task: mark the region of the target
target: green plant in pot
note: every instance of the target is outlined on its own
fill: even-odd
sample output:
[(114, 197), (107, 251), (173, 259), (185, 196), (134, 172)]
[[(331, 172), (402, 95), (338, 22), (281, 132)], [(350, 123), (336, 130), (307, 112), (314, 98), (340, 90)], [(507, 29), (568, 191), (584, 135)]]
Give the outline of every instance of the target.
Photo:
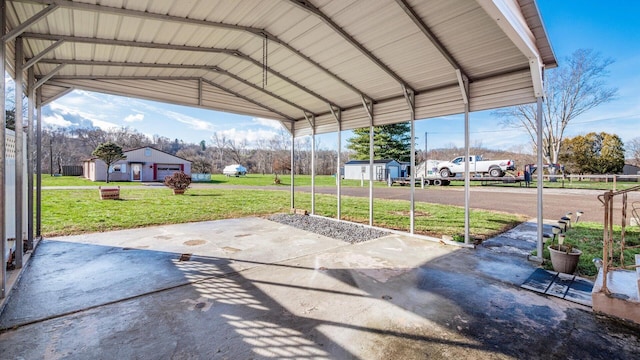
[[(568, 244), (564, 244), (565, 234), (560, 231), (563, 230), (559, 227), (553, 227), (554, 233), (552, 243), (548, 247), (549, 252), (552, 265), (554, 270), (562, 273), (573, 274), (577, 267), (579, 258), (582, 253), (580, 250)], [(557, 237), (557, 244), (554, 242)]]
[(191, 177), (183, 172), (179, 171), (170, 176), (166, 176), (164, 180), (164, 185), (172, 189), (175, 195), (184, 194), (185, 190), (188, 188), (191, 183)]

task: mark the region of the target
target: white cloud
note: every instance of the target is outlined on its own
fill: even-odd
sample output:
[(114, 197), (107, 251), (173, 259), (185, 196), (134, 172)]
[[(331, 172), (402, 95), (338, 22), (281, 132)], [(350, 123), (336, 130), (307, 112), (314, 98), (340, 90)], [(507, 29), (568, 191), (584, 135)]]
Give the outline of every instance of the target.
[(126, 122), (139, 122), (144, 120), (144, 114), (140, 113), (136, 113), (138, 114), (131, 114), (125, 117), (124, 120)]
[(67, 127), (72, 125), (73, 124), (69, 121), (65, 120), (60, 114), (54, 114), (51, 116), (43, 116), (42, 119), (45, 124), (47, 124), (62, 127)]
[(277, 134), (275, 131), (258, 129), (259, 130), (254, 130), (250, 129), (246, 130), (239, 130), (235, 128), (230, 129), (223, 130), (219, 132), (219, 133), (228, 139), (236, 142), (237, 143), (241, 142), (245, 140), (247, 141), (250, 147), (254, 144), (259, 140), (270, 139), (276, 136)]
[(210, 122), (193, 117), (171, 111), (163, 111), (162, 113), (170, 119), (177, 121), (181, 123), (186, 124), (192, 129), (202, 131), (214, 131), (215, 126)]
[(282, 128), (282, 124), (279, 121), (270, 119), (262, 118), (257, 117), (252, 119), (253, 122), (258, 124), (259, 125), (279, 130), (280, 129)]

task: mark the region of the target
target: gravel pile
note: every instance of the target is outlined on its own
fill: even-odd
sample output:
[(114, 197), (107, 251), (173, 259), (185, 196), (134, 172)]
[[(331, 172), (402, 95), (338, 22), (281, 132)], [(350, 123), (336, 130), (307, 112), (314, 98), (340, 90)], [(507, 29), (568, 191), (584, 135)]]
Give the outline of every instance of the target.
[(388, 235), (390, 233), (355, 224), (341, 222), (317, 217), (295, 214), (277, 214), (269, 217), (268, 219), (273, 221), (325, 236), (351, 243), (357, 243), (377, 238)]

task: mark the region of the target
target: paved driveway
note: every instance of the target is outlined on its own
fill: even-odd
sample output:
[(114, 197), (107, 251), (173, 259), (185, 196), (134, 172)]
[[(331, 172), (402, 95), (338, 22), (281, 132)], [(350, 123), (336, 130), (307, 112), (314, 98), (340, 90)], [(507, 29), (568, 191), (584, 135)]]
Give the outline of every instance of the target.
[[(640, 328), (595, 315), (588, 307), (527, 291), (518, 287), (536, 267), (522, 255), (535, 244), (535, 224), (524, 224), (477, 249), (456, 248), (396, 234), (353, 245), (262, 219), (249, 218), (165, 226), (49, 239), (41, 242), (0, 318), (0, 354), (7, 359), (115, 359), (264, 359), (275, 358), (328, 359), (414, 359), (437, 358), (500, 359), (504, 358), (613, 359), (635, 359), (640, 351)], [(494, 245), (507, 241), (510, 247)]]

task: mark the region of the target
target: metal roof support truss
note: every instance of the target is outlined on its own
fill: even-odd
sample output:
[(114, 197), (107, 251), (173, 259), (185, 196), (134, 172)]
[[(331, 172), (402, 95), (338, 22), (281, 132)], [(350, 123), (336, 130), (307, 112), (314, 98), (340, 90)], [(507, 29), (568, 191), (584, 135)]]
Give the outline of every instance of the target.
[[(44, 40), (59, 41), (94, 44), (135, 47), (158, 49), (181, 51), (185, 51), (211, 53), (219, 53), (234, 57), (248, 62), (263, 69), (264, 65), (262, 63), (243, 53), (238, 50), (214, 48), (206, 48), (194, 46), (140, 42), (125, 40), (105, 39), (82, 37), (78, 37), (63, 35), (55, 35), (31, 33), (24, 33), (25, 37)], [(298, 83), (279, 72), (267, 67), (266, 70), (271, 74), (300, 89), (312, 96), (324, 102), (333, 104), (330, 100)], [(84, 64), (91, 65), (91, 61), (68, 60), (59, 62), (66, 62), (70, 64)], [(100, 65), (107, 65), (109, 62), (95, 62)], [(225, 71), (217, 67), (213, 66), (209, 68), (217, 69), (217, 71)], [(55, 60), (50, 60), (46, 62), (55, 62)], [(174, 66), (179, 68), (179, 66), (175, 65)]]
[(274, 42), (290, 51), (320, 70), (327, 75), (359, 95), (366, 96), (362, 91), (322, 66), (317, 62), (297, 50), (287, 43), (264, 29), (250, 27), (196, 19), (178, 17), (165, 14), (159, 14), (117, 7), (112, 7), (101, 5), (75, 2), (64, 0), (12, 0), (17, 2), (38, 3), (45, 5), (52, 4), (62, 8), (83, 10), (125, 16), (150, 19), (184, 24), (188, 24), (239, 31), (250, 34), (257, 37), (266, 38), (270, 41)]
[(359, 51), (366, 57), (393, 79), (397, 81), (401, 86), (409, 88), (409, 84), (360, 43), (329, 17), (316, 7), (309, 1), (305, 0), (290, 0), (291, 3), (306, 11), (315, 15), (323, 21), (328, 26)]

